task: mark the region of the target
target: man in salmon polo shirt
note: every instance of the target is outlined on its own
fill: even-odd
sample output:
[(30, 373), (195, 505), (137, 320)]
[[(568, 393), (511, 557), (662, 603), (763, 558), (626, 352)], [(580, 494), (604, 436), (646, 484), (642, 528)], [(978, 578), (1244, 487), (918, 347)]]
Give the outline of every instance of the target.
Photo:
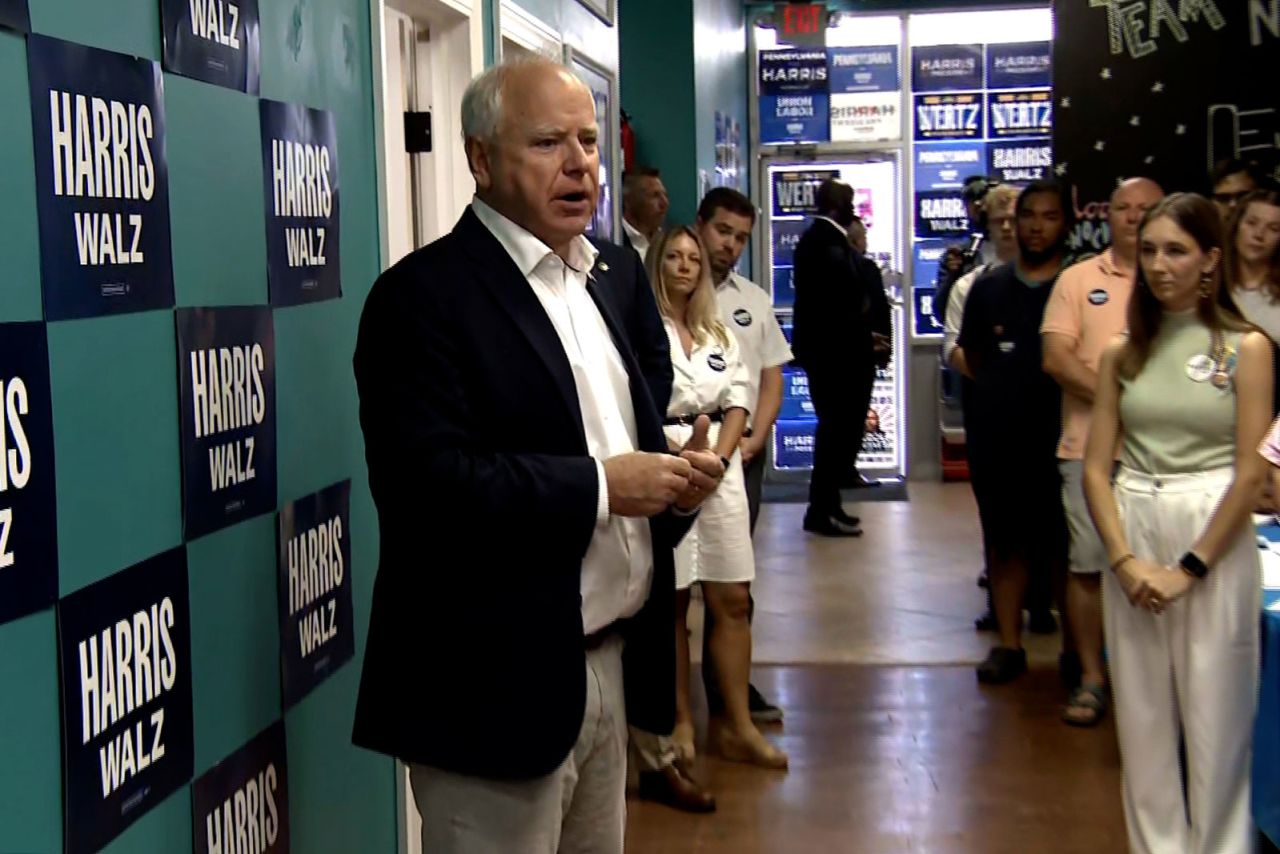
[(1103, 636), (1100, 585), (1102, 572), (1108, 568), (1107, 554), (1095, 529), (1082, 492), (1082, 469), (1100, 358), (1108, 343), (1127, 328), (1126, 312), (1134, 286), (1138, 254), (1138, 230), (1145, 213), (1163, 197), (1162, 189), (1146, 177), (1123, 180), (1111, 196), (1108, 218), (1112, 247), (1098, 255), (1073, 265), (1062, 273), (1048, 302), (1041, 328), (1044, 369), (1063, 387), (1061, 439), (1057, 451), (1062, 479), (1063, 500), (1070, 539), (1066, 607), (1066, 627), (1079, 658), (1080, 680), (1071, 693), (1063, 713), (1064, 722), (1078, 726), (1094, 726), (1106, 710), (1106, 677), (1102, 658)]

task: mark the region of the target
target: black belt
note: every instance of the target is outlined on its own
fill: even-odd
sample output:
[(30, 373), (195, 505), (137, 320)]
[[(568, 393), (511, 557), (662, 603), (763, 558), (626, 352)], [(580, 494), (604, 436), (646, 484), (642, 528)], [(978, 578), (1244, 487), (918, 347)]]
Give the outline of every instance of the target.
[(722, 408), (711, 412), (705, 413), (696, 413), (687, 415), (665, 418), (663, 422), (663, 426), (673, 426), (677, 425), (692, 426), (697, 419), (703, 415), (707, 416), (711, 422), (722, 422), (726, 411)]
[(584, 649), (589, 652), (597, 650), (613, 637), (621, 635), (624, 621), (619, 619), (593, 633), (584, 636)]

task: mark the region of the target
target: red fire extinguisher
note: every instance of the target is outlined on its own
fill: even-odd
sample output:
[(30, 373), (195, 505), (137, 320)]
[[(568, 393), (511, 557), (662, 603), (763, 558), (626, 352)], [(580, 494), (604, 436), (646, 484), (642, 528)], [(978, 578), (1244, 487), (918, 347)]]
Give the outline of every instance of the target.
[(623, 164), (623, 171), (630, 170), (635, 164), (635, 136), (630, 124), (629, 116), (624, 109), (621, 113), (620, 142)]

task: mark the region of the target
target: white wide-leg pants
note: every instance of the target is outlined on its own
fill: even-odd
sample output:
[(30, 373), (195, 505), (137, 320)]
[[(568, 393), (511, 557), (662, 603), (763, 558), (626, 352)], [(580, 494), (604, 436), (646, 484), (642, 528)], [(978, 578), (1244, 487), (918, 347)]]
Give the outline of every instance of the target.
[[(1158, 615), (1130, 605), (1114, 573), (1104, 572), (1104, 618), (1123, 767), (1123, 794), (1130, 849), (1135, 854), (1245, 854), (1254, 850), (1254, 832), (1250, 812), (1251, 739), (1256, 705), (1259, 661), (1260, 563), (1252, 525), (1243, 525), (1226, 555), (1189, 592)], [(1234, 476), (1230, 468), (1195, 474), (1152, 476), (1121, 467), (1114, 490), (1130, 548), (1136, 556), (1173, 568), (1203, 530)], [(1185, 799), (1179, 762), (1179, 738), (1185, 741), (1187, 786)]]

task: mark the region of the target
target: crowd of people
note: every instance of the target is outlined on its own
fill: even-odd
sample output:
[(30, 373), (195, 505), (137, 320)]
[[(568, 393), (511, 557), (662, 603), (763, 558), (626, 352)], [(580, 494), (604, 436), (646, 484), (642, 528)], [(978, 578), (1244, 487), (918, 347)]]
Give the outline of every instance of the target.
[(1023, 610), (1034, 608), (1033, 582), (1051, 591), (1064, 618), (1060, 671), (1069, 691), (1062, 718), (1070, 725), (1094, 726), (1113, 702), (1123, 763), (1123, 799), (1132, 852), (1244, 852), (1254, 850), (1249, 800), (1250, 745), (1257, 692), (1260, 565), (1250, 514), (1270, 508), (1268, 464), (1280, 462), (1280, 425), (1263, 441), (1276, 412), (1274, 370), (1280, 304), (1280, 195), (1254, 167), (1233, 160), (1215, 169), (1211, 199), (1187, 191), (1169, 194), (1147, 177), (1119, 181), (1108, 206), (1110, 246), (1099, 254), (1073, 260), (1066, 249), (1072, 209), (1062, 187), (1051, 181), (989, 189), (982, 206), (996, 261), (984, 263), (957, 246), (949, 273), (943, 359), (964, 377), (962, 396), (972, 487), (979, 511), (997, 642), (977, 669), (978, 681), (997, 685), (1017, 679), (1027, 668), (1022, 642)]
[[(832, 179), (817, 189), (817, 213), (796, 247), (793, 346), (788, 346), (766, 291), (733, 271), (757, 221), (751, 200), (728, 187), (708, 192), (691, 224), (667, 224), (668, 198), (656, 169), (634, 168), (624, 178), (622, 246), (586, 237), (599, 195), (599, 132), (591, 91), (563, 65), (538, 57), (497, 64), (468, 85), (460, 118), (477, 193), (452, 233), (410, 255), (380, 276), (364, 307), (354, 362), (370, 479), (380, 525), (380, 555), (353, 740), (408, 762), (427, 852), (622, 852), (627, 766), (639, 767), (640, 796), (699, 813), (715, 810), (715, 798), (692, 775), (695, 752), (688, 618), (696, 587), (706, 608), (701, 672), (708, 696), (708, 748), (723, 758), (781, 772), (789, 759), (762, 731), (784, 714), (751, 685), (753, 546), (768, 438), (782, 400), (782, 367), (793, 360), (805, 369), (819, 422), (805, 531), (844, 538), (862, 533), (840, 494), (859, 480), (855, 462), (863, 431), (878, 428), (868, 403), (875, 372), (891, 357), (887, 299), (848, 185)], [(1130, 845), (1135, 852), (1241, 852), (1252, 850), (1247, 760), (1257, 678), (1258, 557), (1249, 523), (1271, 465), (1280, 467), (1280, 426), (1266, 436), (1275, 408), (1272, 339), (1280, 322), (1280, 197), (1245, 168), (1222, 174), (1211, 201), (1136, 178), (1120, 182), (1110, 202), (1111, 249), (1073, 264), (1066, 248), (1073, 210), (1059, 184), (985, 188), (976, 206), (991, 240), (956, 253), (943, 358), (965, 377), (965, 424), (998, 642), (976, 672), (982, 683), (1008, 683), (1026, 671), (1022, 610), (1056, 600), (1065, 618), (1062, 668), (1072, 684), (1063, 719), (1092, 726), (1114, 699)], [(405, 690), (406, 655), (446, 702), (412, 702)]]

